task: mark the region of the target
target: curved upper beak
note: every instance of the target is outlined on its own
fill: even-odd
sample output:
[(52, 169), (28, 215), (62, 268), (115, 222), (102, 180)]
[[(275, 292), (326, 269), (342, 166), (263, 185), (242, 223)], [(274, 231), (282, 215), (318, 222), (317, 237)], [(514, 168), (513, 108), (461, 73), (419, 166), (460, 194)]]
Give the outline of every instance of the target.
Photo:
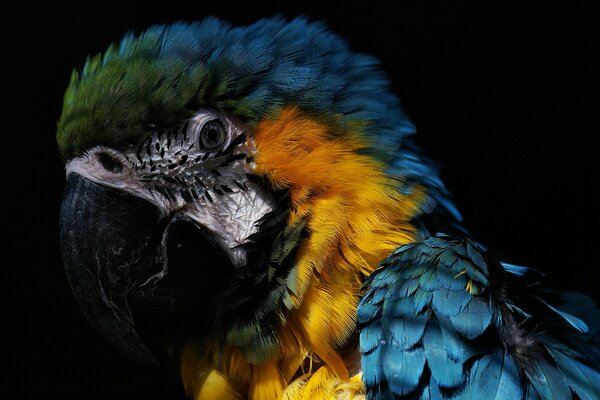
[[(90, 322), (107, 341), (133, 359), (147, 365), (158, 365), (157, 360), (138, 336), (131, 309), (162, 315), (175, 315), (181, 317), (178, 323), (212, 321), (211, 301), (231, 283), (235, 269), (226, 252), (208, 230), (186, 216), (180, 215), (162, 217), (159, 209), (148, 201), (122, 191), (92, 181), (75, 173), (68, 174), (60, 216), (60, 237), (62, 254), (67, 277), (78, 304)], [(159, 326), (153, 326), (153, 333), (160, 331)], [(169, 329), (175, 328), (169, 323)]]
[(94, 327), (115, 347), (126, 353), (130, 358), (147, 365), (158, 365), (157, 361), (137, 334), (128, 301), (128, 295), (140, 285), (140, 279), (150, 276), (157, 265), (156, 241), (160, 242), (161, 238), (159, 226), (161, 217), (158, 209), (147, 201), (91, 181), (72, 172), (67, 179), (60, 215), (60, 242), (67, 277), (78, 304)]

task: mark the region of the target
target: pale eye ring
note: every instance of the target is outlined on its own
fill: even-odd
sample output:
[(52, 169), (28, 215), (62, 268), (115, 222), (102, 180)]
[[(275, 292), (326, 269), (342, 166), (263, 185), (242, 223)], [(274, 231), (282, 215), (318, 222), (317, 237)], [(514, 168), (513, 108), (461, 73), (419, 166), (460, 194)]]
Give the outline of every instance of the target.
[(222, 147), (225, 142), (227, 137), (225, 128), (222, 122), (218, 119), (214, 119), (206, 122), (202, 127), (199, 136), (199, 142), (203, 149), (210, 151), (216, 150)]

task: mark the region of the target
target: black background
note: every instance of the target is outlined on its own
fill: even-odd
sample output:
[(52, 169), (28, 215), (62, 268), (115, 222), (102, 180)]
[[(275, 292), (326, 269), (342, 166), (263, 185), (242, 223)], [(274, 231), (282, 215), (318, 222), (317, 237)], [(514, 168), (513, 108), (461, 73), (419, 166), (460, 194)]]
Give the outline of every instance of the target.
[(598, 137), (600, 133), (599, 17), (591, 2), (568, 1), (549, 6), (551, 2), (461, 2), (401, 1), (393, 10), (388, 2), (248, 2), (241, 5), (220, 1), (118, 3), (112, 6), (90, 1), (67, 5), (22, 2), (18, 9), (3, 10), (8, 23), (4, 39), (3, 63), (12, 70), (3, 74), (3, 98), (11, 107), (2, 106), (5, 120), (1, 140), (2, 192), (6, 250), (2, 252), (3, 316), (2, 330), (11, 337), (3, 341), (1, 398), (29, 399), (40, 396), (72, 399), (174, 399), (182, 396), (177, 379), (162, 370), (144, 368), (128, 361), (106, 345), (89, 326), (74, 302), (61, 267), (58, 240), (58, 214), (64, 175), (53, 138), (71, 68), (83, 66), (86, 55), (100, 52), (130, 29), (138, 33), (150, 24), (199, 19), (212, 14), (240, 25), (280, 13), (291, 18), (300, 14), (326, 22), (336, 32), (348, 39), (354, 50), (377, 55), (419, 131), (417, 140), (442, 167), (442, 174), (475, 237), (510, 261), (544, 269), (555, 286), (580, 290), (599, 300), (597, 223)]

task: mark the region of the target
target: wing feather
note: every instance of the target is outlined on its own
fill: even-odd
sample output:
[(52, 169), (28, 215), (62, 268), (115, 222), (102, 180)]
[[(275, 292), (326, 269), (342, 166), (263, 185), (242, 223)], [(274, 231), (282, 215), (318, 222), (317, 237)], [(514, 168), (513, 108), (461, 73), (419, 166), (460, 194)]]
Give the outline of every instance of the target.
[(401, 248), (385, 260), (380, 267), (365, 283), (365, 293), (358, 307), (363, 374), (368, 399), (470, 399), (525, 400), (570, 399), (600, 399), (600, 346), (598, 338), (599, 325), (595, 321), (587, 322), (582, 312), (575, 312), (580, 305), (590, 317), (599, 316), (600, 312), (589, 298), (578, 294), (560, 294), (547, 289), (539, 280), (544, 276), (536, 270), (495, 261), (482, 246), (466, 238), (458, 239), (442, 234)]

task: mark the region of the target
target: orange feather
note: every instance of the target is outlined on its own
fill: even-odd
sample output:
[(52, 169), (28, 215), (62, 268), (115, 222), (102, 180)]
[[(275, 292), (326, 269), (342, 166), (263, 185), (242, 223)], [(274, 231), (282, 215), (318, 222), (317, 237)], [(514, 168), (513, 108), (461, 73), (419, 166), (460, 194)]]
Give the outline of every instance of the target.
[[(231, 349), (222, 351), (223, 360), (219, 373), (237, 385), (246, 385), (239, 393), (247, 392), (250, 398), (257, 400), (283, 398), (294, 400), (314, 398), (337, 398), (340, 393), (349, 398), (360, 398), (363, 394), (359, 375), (350, 376), (349, 369), (356, 370), (356, 358), (348, 359), (341, 352), (349, 346), (356, 331), (356, 311), (362, 283), (384, 258), (397, 248), (416, 239), (416, 232), (410, 221), (419, 211), (424, 199), (423, 190), (413, 190), (409, 196), (397, 190), (402, 183), (387, 176), (384, 164), (358, 151), (369, 146), (357, 132), (340, 132), (334, 125), (307, 115), (296, 108), (284, 108), (276, 118), (260, 122), (250, 140), (255, 152), (255, 173), (266, 176), (275, 188), (289, 190), (291, 206), (289, 225), (305, 219), (309, 236), (300, 243), (296, 256), (296, 263), (289, 275), (287, 283), (289, 290), (284, 300), (289, 309), (283, 323), (278, 327), (280, 347), (278, 354), (264, 364), (250, 365), (242, 359), (241, 353)], [(189, 368), (215, 368), (216, 364), (209, 362), (181, 368), (184, 381), (196, 378), (196, 384), (187, 383), (186, 387), (197, 388), (210, 383), (203, 375), (190, 373)], [(317, 364), (314, 372), (305, 370), (307, 362), (312, 366), (313, 361)], [(182, 359), (199, 357), (192, 354)]]

